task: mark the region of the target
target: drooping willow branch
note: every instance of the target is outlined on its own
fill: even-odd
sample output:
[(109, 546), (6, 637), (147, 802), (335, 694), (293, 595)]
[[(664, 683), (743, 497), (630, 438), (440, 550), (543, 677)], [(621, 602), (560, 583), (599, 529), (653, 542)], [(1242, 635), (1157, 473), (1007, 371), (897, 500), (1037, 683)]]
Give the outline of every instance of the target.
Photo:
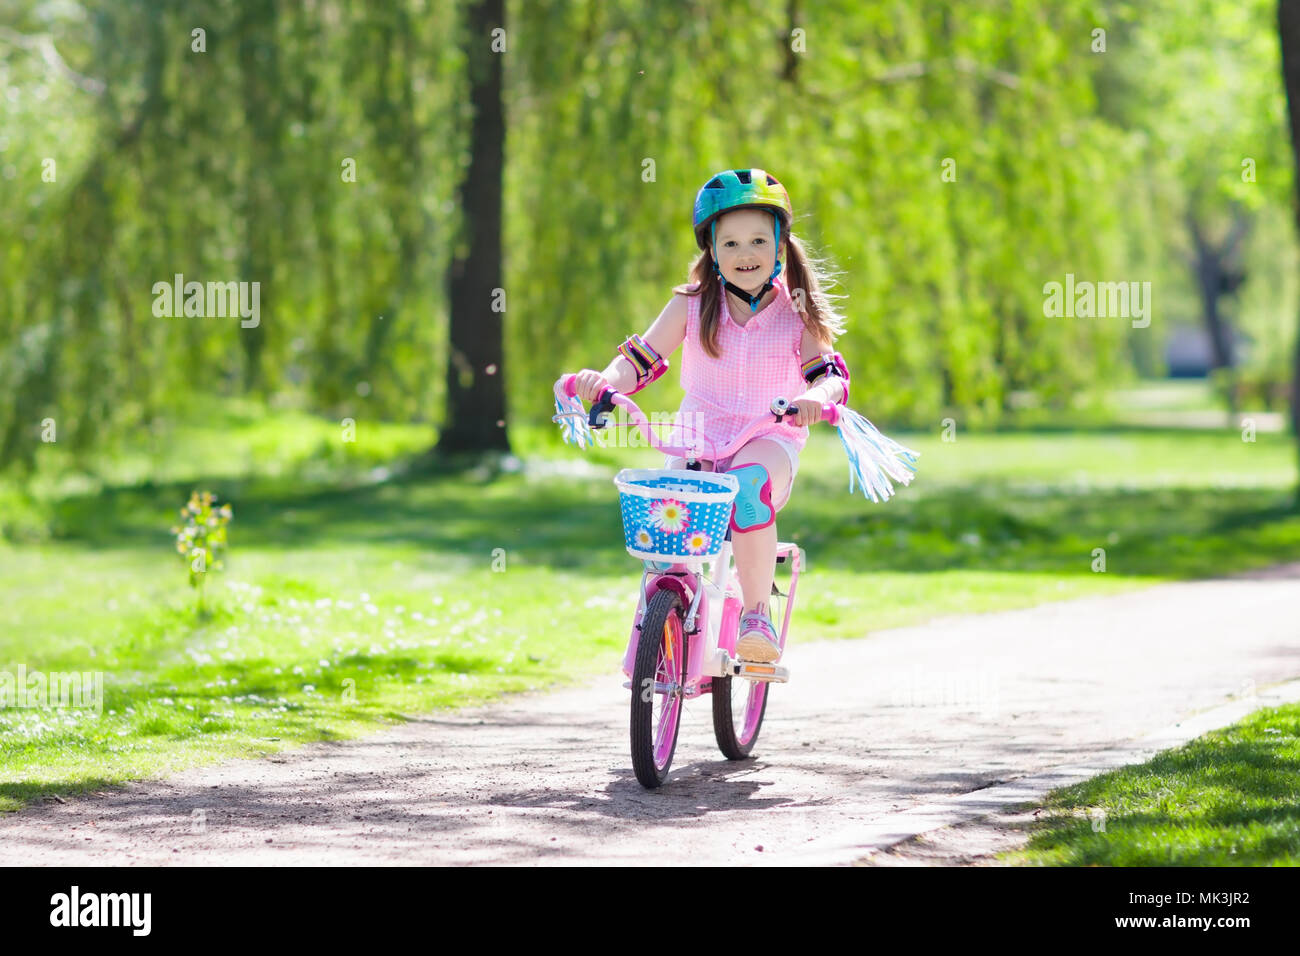
[(51, 71), (68, 80), (84, 91), (98, 97), (104, 94), (106, 86), (103, 81), (80, 73), (70, 67), (58, 52), (52, 37), (48, 34), (24, 34), (4, 26), (0, 26), (0, 39), (13, 45), (39, 54)]

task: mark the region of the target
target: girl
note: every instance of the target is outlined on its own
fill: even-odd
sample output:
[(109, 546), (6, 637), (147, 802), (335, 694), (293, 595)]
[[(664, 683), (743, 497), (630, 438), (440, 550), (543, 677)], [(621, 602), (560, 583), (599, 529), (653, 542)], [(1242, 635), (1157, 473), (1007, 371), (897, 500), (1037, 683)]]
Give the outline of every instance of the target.
[[(820, 288), (823, 277), (790, 230), (794, 213), (784, 186), (760, 168), (722, 171), (700, 189), (694, 206), (694, 231), (701, 252), (691, 272), (693, 283), (680, 287), (644, 336), (632, 335), (602, 373), (585, 368), (576, 378), (577, 396), (592, 403), (607, 386), (629, 395), (658, 378), (668, 367), (667, 358), (683, 343), (681, 382), (685, 394), (677, 420), (701, 423), (705, 437), (721, 449), (768, 410), (774, 397), (791, 398), (798, 416), (764, 426), (731, 457), (700, 463), (703, 470), (735, 473), (742, 483), (731, 523), (733, 551), (745, 603), (736, 651), (740, 659), (770, 662), (780, 658), (779, 640), (766, 604), (773, 585), (777, 539), (775, 515), (789, 500), (808, 426), (820, 420), (821, 403), (847, 401), (848, 373), (840, 354), (832, 351), (833, 338), (843, 332), (843, 323)], [(685, 459), (668, 456), (664, 467), (683, 468)], [(686, 445), (690, 437), (675, 432), (671, 444)]]

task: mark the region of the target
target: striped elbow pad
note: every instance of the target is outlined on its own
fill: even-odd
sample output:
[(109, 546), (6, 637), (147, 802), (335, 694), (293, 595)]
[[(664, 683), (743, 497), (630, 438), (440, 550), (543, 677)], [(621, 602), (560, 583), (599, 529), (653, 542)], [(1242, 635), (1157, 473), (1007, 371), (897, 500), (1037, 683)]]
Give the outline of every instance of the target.
[(638, 335), (634, 334), (618, 347), (618, 352), (628, 360), (636, 371), (637, 377), (636, 385), (629, 394), (634, 393), (660, 377), (669, 367), (668, 361), (664, 359), (647, 343)]
[(839, 377), (842, 381), (844, 388), (844, 395), (842, 403), (847, 403), (848, 399), (850, 377), (848, 370), (840, 352), (823, 353), (804, 363), (801, 368), (801, 372), (806, 382), (813, 385), (820, 379), (828, 375)]

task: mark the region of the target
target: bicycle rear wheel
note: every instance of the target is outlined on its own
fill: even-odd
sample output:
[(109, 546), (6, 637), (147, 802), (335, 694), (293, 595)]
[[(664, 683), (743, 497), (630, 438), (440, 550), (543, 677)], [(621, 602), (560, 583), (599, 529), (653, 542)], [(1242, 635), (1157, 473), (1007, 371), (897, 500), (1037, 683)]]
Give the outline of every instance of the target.
[(686, 639), (680, 598), (674, 590), (662, 589), (652, 597), (643, 615), (632, 680), (630, 733), (633, 767), (638, 781), (649, 790), (661, 786), (667, 778), (676, 746), (684, 697), (683, 693), (686, 659)]
[[(720, 750), (729, 760), (740, 760), (749, 756), (758, 737), (765, 714), (769, 685), (765, 682), (751, 681), (728, 676), (711, 678), (712, 703), (715, 737)], [(774, 621), (781, 621), (780, 593), (774, 586), (769, 605)]]
[(765, 713), (768, 683), (729, 677), (712, 677), (713, 719), (716, 740), (721, 751), (729, 760), (740, 760), (749, 756), (757, 739)]

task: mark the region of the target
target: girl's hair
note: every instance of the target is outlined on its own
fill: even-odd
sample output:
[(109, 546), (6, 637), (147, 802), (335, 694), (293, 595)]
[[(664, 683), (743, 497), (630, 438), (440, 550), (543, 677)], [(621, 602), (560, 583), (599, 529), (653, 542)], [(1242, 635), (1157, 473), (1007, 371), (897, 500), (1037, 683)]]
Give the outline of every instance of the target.
[[(796, 236), (787, 231), (782, 237), (787, 249), (782, 277), (790, 293), (794, 308), (799, 311), (801, 289), (804, 308), (802, 315), (804, 323), (821, 341), (832, 341), (844, 332), (844, 320), (831, 300), (843, 297), (827, 293), (821, 286), (831, 281), (832, 274), (824, 268), (824, 262), (811, 256)], [(710, 357), (718, 359), (721, 355), (718, 343), (723, 291), (723, 286), (717, 277), (711, 248), (705, 248), (691, 268), (691, 282), (674, 288), (674, 292), (701, 297), (699, 312), (699, 333), (701, 346)]]

